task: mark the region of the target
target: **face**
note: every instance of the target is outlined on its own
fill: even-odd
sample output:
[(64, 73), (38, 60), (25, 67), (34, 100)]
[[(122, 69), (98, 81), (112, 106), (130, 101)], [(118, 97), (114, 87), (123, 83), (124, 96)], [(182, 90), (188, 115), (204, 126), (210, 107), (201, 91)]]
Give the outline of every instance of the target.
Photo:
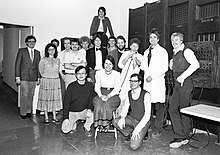
[(182, 41), (179, 36), (175, 36), (171, 38), (171, 42), (174, 49), (177, 49), (181, 46), (182, 42)]
[(110, 47), (116, 46), (115, 45), (115, 40), (113, 39), (109, 39), (108, 44), (109, 42)]
[(139, 45), (135, 43), (132, 43), (130, 46), (131, 51), (136, 52), (138, 51), (139, 47)]
[(100, 17), (104, 17), (104, 11), (101, 9), (100, 9), (98, 14), (99, 14)]
[(72, 42), (71, 45), (72, 50), (74, 51), (78, 51), (79, 47), (79, 44), (76, 42)]
[(30, 48), (33, 49), (34, 48), (36, 43), (35, 39), (29, 39), (27, 43), (26, 41), (26, 45)]
[(125, 43), (123, 39), (117, 39), (117, 47), (121, 50), (123, 50), (125, 47)]
[(55, 53), (55, 48), (51, 46), (48, 48), (48, 52), (50, 56), (51, 54), (53, 56)]
[(70, 45), (70, 40), (66, 39), (68, 40), (64, 40), (64, 46), (66, 50), (69, 50), (71, 46)]
[(85, 41), (86, 42), (82, 42), (81, 45), (83, 49), (87, 50), (89, 46), (89, 43)]
[(130, 86), (131, 90), (133, 90), (139, 87), (140, 83), (138, 80), (138, 77), (136, 76), (131, 78), (130, 78), (129, 82), (130, 80)]
[(113, 65), (111, 61), (107, 59), (106, 59), (104, 63), (104, 69), (108, 72), (109, 72), (113, 69)]
[(152, 33), (151, 35), (150, 33), (149, 40), (150, 44), (154, 46), (158, 44), (159, 40), (159, 39), (156, 34)]
[(85, 68), (83, 68), (77, 72), (76, 77), (78, 81), (84, 81), (85, 80), (87, 75), (86, 72)]
[(101, 45), (101, 39), (98, 37), (96, 37), (94, 41), (94, 43), (96, 47), (100, 47)]
[(55, 41), (53, 41), (52, 44), (53, 44), (57, 47), (58, 47), (58, 43)]

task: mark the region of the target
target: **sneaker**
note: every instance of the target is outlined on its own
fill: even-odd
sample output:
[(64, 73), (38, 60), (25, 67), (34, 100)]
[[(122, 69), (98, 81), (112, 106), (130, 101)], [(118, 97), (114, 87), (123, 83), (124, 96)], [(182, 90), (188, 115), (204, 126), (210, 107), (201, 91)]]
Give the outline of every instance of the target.
[(162, 133), (157, 131), (156, 131), (152, 133), (152, 138), (156, 138), (160, 137)]
[(90, 131), (89, 131), (83, 127), (83, 129), (85, 133), (86, 137), (91, 137), (92, 135), (91, 129)]
[(177, 139), (173, 139), (175, 140), (171, 141), (169, 146), (172, 148), (178, 148), (183, 145), (185, 145), (190, 141), (188, 139), (184, 138), (185, 139), (179, 138)]

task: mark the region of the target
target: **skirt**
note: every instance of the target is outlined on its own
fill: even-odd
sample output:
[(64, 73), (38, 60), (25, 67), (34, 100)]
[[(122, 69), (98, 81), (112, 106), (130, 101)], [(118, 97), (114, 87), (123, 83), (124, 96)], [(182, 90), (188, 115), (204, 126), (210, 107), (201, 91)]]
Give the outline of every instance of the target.
[(38, 99), (37, 109), (41, 111), (46, 111), (50, 112), (54, 111), (58, 111), (62, 109), (62, 96), (60, 80), (59, 78), (41, 78), (41, 80)]
[[(109, 123), (112, 119), (113, 116), (112, 115), (113, 111), (117, 109), (117, 108), (120, 104), (120, 99), (118, 95), (115, 95), (111, 97), (106, 101), (104, 101), (98, 96), (97, 96), (93, 99), (94, 109), (94, 127), (101, 126), (105, 126), (109, 125)], [(105, 95), (109, 94), (111, 91), (112, 90), (101, 89), (102, 94)]]

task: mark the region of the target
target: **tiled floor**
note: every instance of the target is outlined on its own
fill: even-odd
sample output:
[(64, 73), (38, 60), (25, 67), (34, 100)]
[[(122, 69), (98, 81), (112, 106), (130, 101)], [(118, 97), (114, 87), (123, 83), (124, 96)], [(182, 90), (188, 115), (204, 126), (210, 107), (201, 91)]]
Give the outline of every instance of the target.
[[(133, 152), (129, 147), (129, 143), (124, 142), (124, 137), (120, 134), (118, 134), (118, 140), (115, 140), (113, 133), (99, 133), (96, 141), (94, 137), (86, 138), (82, 129), (83, 123), (79, 122), (76, 133), (70, 134), (63, 134), (60, 129), (60, 124), (51, 123), (47, 126), (43, 124), (44, 118), (38, 114), (30, 119), (22, 120), (19, 116), (19, 109), (17, 108), (16, 97), (17, 97), (16, 93), (10, 90), (6, 85), (1, 83), (0, 92), (0, 155), (70, 155), (68, 154), (75, 155), (131, 155), (135, 154), (140, 155), (144, 154), (149, 155), (216, 155), (220, 154), (220, 146), (214, 144), (216, 137), (212, 135), (210, 143), (206, 148), (200, 149), (196, 149), (188, 145), (182, 147), (177, 149), (169, 149), (169, 143), (172, 139), (173, 134), (169, 125), (164, 131), (160, 138), (156, 139), (150, 138), (145, 142), (139, 150)], [(200, 141), (191, 140), (191, 144), (193, 143), (198, 146), (204, 146), (207, 141), (207, 135), (203, 133), (197, 135)]]

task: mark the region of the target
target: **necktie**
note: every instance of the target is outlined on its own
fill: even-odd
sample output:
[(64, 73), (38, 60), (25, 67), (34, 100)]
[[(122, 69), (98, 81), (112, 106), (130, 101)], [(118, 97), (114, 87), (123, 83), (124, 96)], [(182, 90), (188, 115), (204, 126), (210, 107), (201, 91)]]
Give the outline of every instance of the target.
[(35, 50), (31, 49), (31, 58), (32, 62), (34, 58), (34, 51)]
[(148, 59), (148, 66), (149, 66), (152, 54), (151, 51), (152, 51), (152, 47), (149, 48)]

